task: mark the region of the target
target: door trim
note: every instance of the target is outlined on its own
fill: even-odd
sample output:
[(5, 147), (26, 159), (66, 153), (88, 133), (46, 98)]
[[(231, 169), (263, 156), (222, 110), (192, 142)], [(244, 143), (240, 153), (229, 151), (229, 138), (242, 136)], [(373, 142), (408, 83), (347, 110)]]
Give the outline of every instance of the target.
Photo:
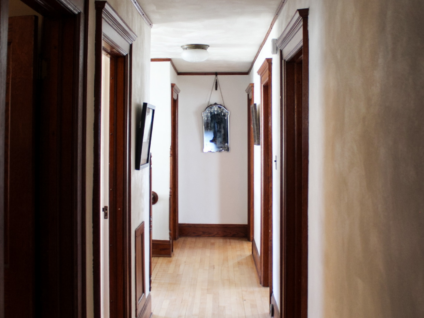
[(125, 318), (130, 318), (132, 310), (131, 286), (131, 240), (132, 236), (131, 227), (131, 112), (132, 45), (137, 36), (111, 6), (105, 1), (95, 1), (96, 15), (95, 56), (95, 102), (94, 135), (94, 162), (93, 185), (93, 215), (94, 293), (94, 317), (101, 318), (101, 252), (100, 248), (101, 204), (100, 199), (101, 183), (101, 131), (102, 75), (102, 55), (104, 51), (113, 56), (123, 59), (124, 66), (124, 87), (120, 94), (123, 104), (124, 123), (122, 144), (124, 157), (123, 178), (124, 182), (123, 187), (124, 195), (121, 215), (116, 213), (117, 223), (122, 224), (121, 232), (116, 236), (117, 244), (115, 251), (119, 251), (123, 258), (123, 268), (118, 267), (115, 278), (123, 290), (115, 291), (122, 296), (113, 300), (114, 305), (123, 310), (117, 316)]
[[(247, 97), (247, 105), (248, 121), (247, 128), (248, 140), (247, 145), (248, 169), (247, 173), (248, 177), (248, 240), (253, 242), (254, 236), (254, 149), (253, 130), (252, 121), (251, 106), (254, 102), (254, 83), (250, 83), (246, 89)], [(253, 243), (252, 245), (252, 254), (253, 252)]]
[(179, 213), (178, 209), (179, 205), (178, 194), (179, 196), (178, 169), (178, 116), (179, 96), (180, 90), (176, 84), (172, 83), (171, 86), (171, 146), (170, 155), (171, 159), (170, 190), (170, 204), (169, 219), (170, 233), (171, 247), (173, 246), (172, 241), (179, 239), (179, 230), (178, 221)]
[[(281, 318), (306, 318), (308, 305), (308, 176), (309, 154), (309, 56), (308, 33), (308, 17), (309, 9), (298, 9), (277, 41), (277, 46), (280, 50), (280, 68), (281, 88), (280, 92), (281, 108), (280, 122), (281, 148), (281, 174), (280, 193), (281, 197), (280, 204), (281, 217), (280, 226), (281, 233), (280, 240), (280, 292)], [(290, 101), (287, 91), (287, 83), (294, 83), (294, 78), (289, 78), (287, 71), (287, 62), (296, 59), (302, 59), (301, 81), (302, 93), (301, 99), (302, 105), (301, 109), (295, 108), (296, 102)], [(288, 282), (289, 261), (295, 259), (297, 263), (290, 269), (296, 273), (290, 286)], [(286, 124), (290, 110), (297, 125), (301, 126), (298, 131), (292, 122), (291, 128)], [(295, 198), (293, 199), (287, 193), (296, 184)], [(301, 140), (296, 141), (295, 136), (301, 131)], [(290, 174), (289, 163), (295, 167), (294, 172)], [(301, 112), (301, 116), (296, 121), (295, 112)], [(294, 214), (289, 214), (289, 207)]]
[(270, 287), (270, 292), (272, 292), (272, 58), (267, 58), (258, 71), (260, 77), (261, 101), (260, 110), (261, 154), (261, 243), (260, 257), (261, 269), (261, 284), (265, 287)]

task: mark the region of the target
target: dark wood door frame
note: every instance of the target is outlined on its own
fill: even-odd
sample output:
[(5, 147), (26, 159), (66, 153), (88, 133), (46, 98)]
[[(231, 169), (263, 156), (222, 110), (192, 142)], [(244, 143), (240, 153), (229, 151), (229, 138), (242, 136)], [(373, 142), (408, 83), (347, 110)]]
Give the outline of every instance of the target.
[[(37, 183), (35, 208), (37, 215), (35, 240), (36, 250), (36, 314), (43, 317), (86, 317), (86, 308), (85, 215), (85, 172), (86, 112), (88, 13), (88, 1), (80, 0), (61, 1), (57, 0), (36, 1), (26, 0), (24, 2), (44, 17), (44, 32), (51, 31), (44, 38), (42, 46), (43, 57), (50, 57), (46, 62), (46, 73), (40, 86), (40, 104), (39, 102), (36, 141), (36, 155)], [(8, 21), (8, 0), (1, 0), (0, 7), (0, 190), (0, 317), (4, 317), (4, 279), (3, 275), (4, 227), (4, 115), (5, 105)], [(53, 32), (55, 36), (49, 37)]]
[(111, 57), (111, 84), (110, 113), (113, 118), (110, 129), (113, 134), (110, 138), (110, 151), (112, 160), (110, 173), (111, 187), (113, 192), (109, 193), (110, 207), (109, 229), (110, 295), (110, 318), (130, 318), (132, 309), (131, 284), (131, 160), (131, 115), (132, 43), (136, 40), (136, 35), (110, 5), (105, 1), (96, 1), (95, 77), (94, 167), (93, 208), (94, 293), (94, 313), (96, 318), (101, 318), (101, 274), (100, 233), (101, 203), (100, 199), (101, 183), (101, 139), (102, 85), (102, 54), (106, 51)]
[(280, 292), (281, 318), (307, 318), (308, 280), (308, 175), (309, 153), (309, 85), (308, 81), (309, 67), (308, 22), (308, 9), (299, 9), (295, 14), (277, 41), (277, 45), (280, 50), (281, 66), (280, 74), (281, 78), (281, 168), (281, 215), (280, 262), (281, 266), (280, 278), (281, 288)]
[[(251, 106), (254, 102), (254, 84), (250, 83), (246, 89), (247, 97), (247, 105), (248, 121), (247, 128), (248, 140), (247, 145), (248, 169), (247, 174), (248, 172), (248, 240), (253, 242), (254, 236), (254, 147), (253, 130), (252, 119)], [(253, 243), (252, 245), (252, 254), (253, 252)]]
[(272, 58), (267, 58), (258, 71), (261, 81), (260, 87), (261, 91), (260, 119), (261, 163), (261, 242), (260, 259), (261, 275), (260, 279), (263, 287), (270, 287), (270, 292), (272, 292)]
[(180, 90), (176, 84), (172, 83), (171, 86), (171, 147), (170, 156), (171, 160), (170, 165), (171, 165), (170, 170), (171, 173), (170, 178), (170, 207), (169, 216), (170, 230), (171, 252), (173, 245), (171, 241), (179, 239), (178, 212), (178, 207), (179, 203), (178, 198), (179, 193), (178, 192), (178, 114), (179, 96)]
[(5, 156), (4, 152), (5, 148), (5, 124), (6, 86), (7, 64), (8, 29), (9, 0), (0, 0), (0, 318), (4, 318), (4, 213), (4, 170)]

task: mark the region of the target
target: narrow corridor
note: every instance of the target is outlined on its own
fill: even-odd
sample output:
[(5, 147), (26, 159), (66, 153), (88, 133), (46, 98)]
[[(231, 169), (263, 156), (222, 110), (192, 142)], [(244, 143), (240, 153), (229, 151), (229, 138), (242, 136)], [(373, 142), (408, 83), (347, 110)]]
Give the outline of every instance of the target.
[(152, 283), (153, 318), (186, 317), (194, 318), (199, 317), (226, 317), (231, 318), (242, 317), (257, 318), (268, 317), (269, 289), (260, 286), (256, 270), (251, 253), (252, 244), (244, 239), (224, 238), (188, 238), (184, 237), (174, 242), (174, 254), (172, 258), (160, 258), (154, 257), (152, 261), (153, 272)]

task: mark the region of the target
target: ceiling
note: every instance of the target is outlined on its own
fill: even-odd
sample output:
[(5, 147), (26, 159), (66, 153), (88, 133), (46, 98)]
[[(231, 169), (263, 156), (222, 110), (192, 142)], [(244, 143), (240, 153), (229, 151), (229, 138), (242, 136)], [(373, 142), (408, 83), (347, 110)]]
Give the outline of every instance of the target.
[[(171, 58), (179, 72), (247, 72), (270, 26), (278, 8), (281, 0), (150, 0), (138, 0), (153, 23), (151, 39), (151, 58)], [(208, 61), (197, 63), (190, 63), (181, 59), (181, 45), (194, 43), (211, 45), (208, 50), (209, 56)]]

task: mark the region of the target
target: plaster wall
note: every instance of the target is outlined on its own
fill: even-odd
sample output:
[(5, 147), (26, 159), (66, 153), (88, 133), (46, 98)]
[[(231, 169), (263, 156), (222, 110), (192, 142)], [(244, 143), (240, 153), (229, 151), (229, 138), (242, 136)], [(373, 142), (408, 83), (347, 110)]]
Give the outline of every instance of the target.
[[(280, 35), (298, 8), (309, 8), (309, 34), (310, 56), (309, 83), (309, 248), (308, 317), (342, 318), (359, 317), (424, 317), (424, 269), (424, 231), (424, 195), (423, 140), (424, 134), (422, 101), (424, 97), (424, 34), (421, 27), (424, 16), (424, 2), (417, 0), (402, 2), (392, 0), (356, 1), (318, 0), (288, 0), (285, 5), (270, 36), (275, 38)], [(280, 90), (273, 82), (273, 117), (279, 118), (276, 101)], [(257, 83), (256, 69), (265, 57), (261, 54), (250, 77)], [(273, 72), (279, 56), (265, 55), (273, 58)], [(273, 144), (273, 152), (279, 156), (279, 145)], [(274, 201), (274, 221), (279, 211)], [(273, 120), (273, 138), (278, 136), (276, 131)], [(274, 292), (280, 287), (274, 284)]]
[[(146, 24), (130, 1), (108, 0), (109, 4), (113, 7), (133, 31), (137, 34), (137, 38), (132, 47), (132, 65), (133, 69), (132, 86), (132, 114), (131, 137), (131, 180), (132, 184), (131, 205), (132, 218), (131, 223), (131, 234), (138, 227), (141, 222), (145, 222), (145, 242), (149, 242), (149, 169), (135, 170), (135, 115), (137, 108), (140, 108), (145, 101), (149, 102), (150, 96), (150, 40), (151, 28)], [(87, 167), (86, 176), (87, 180), (86, 213), (87, 235), (86, 239), (87, 249), (87, 317), (93, 317), (93, 264), (89, 260), (93, 260), (92, 238), (93, 160), (93, 154), (94, 97), (94, 73), (95, 58), (94, 54), (95, 34), (95, 1), (90, 0), (89, 5), (89, 23), (87, 91)], [(145, 247), (145, 260), (149, 260), (149, 243)], [(145, 281), (149, 283), (149, 269), (146, 265)], [(132, 302), (132, 316), (135, 316), (135, 302)], [(131, 251), (134, 251), (134, 235), (132, 235)], [(136, 293), (133, 279), (132, 290), (132, 296)], [(135, 277), (134, 265), (132, 267), (131, 277)], [(133, 252), (131, 264), (135, 264)], [(146, 290), (148, 295), (149, 289), (147, 285)], [(94, 213), (101, 213), (99, 210)]]
[(155, 112), (154, 126), (152, 138), (151, 152), (153, 156), (152, 159), (152, 184), (153, 190), (157, 193), (159, 198), (157, 203), (153, 207), (153, 239), (160, 240), (169, 240), (169, 210), (170, 188), (170, 157), (171, 135), (171, 67), (170, 62), (151, 62), (151, 103), (156, 107)]
[[(273, 201), (273, 244), (272, 248), (273, 254), (272, 264), (273, 278), (273, 294), (279, 305), (280, 292), (279, 288), (280, 284), (280, 201), (280, 124), (279, 120), (280, 116), (280, 95), (279, 90), (280, 82), (279, 67), (280, 69), (279, 55), (272, 55), (272, 39), (277, 37), (278, 30), (273, 28), (250, 73), (251, 81), (254, 85), (254, 102), (259, 105), (262, 103), (261, 98), (261, 86), (260, 77), (257, 73), (259, 69), (267, 58), (272, 58), (272, 124), (272, 158), (269, 159), (273, 161), (277, 155), (277, 169), (274, 162), (272, 180), (273, 189), (272, 193)], [(259, 252), (261, 253), (260, 247), (261, 227), (261, 145), (254, 146), (254, 239)]]
[[(219, 76), (219, 80), (226, 106), (230, 112), (230, 151), (219, 153), (203, 153), (203, 131), (201, 114), (207, 106), (215, 76), (178, 76), (178, 85), (181, 90), (179, 101), (179, 223), (226, 224), (247, 224), (247, 104), (245, 90), (249, 83), (249, 76)], [(222, 103), (220, 91), (213, 90), (210, 102)]]

